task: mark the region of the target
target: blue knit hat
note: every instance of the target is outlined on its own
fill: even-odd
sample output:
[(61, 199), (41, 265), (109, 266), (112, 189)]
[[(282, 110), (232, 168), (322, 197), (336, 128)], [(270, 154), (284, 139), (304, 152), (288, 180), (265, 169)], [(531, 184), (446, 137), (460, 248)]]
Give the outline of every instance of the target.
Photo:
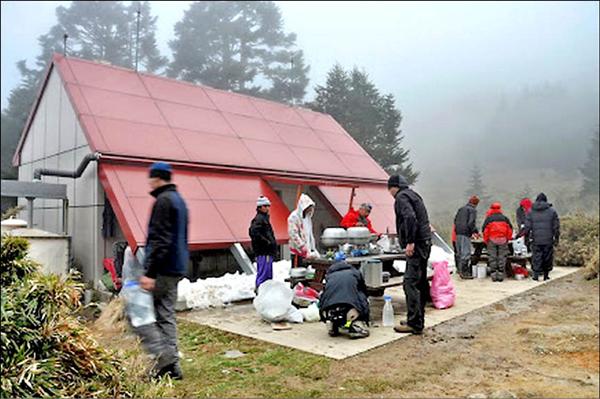
[(171, 165), (165, 162), (157, 162), (152, 164), (149, 170), (149, 174), (151, 178), (159, 178), (166, 181), (170, 181), (171, 179), (172, 169)]

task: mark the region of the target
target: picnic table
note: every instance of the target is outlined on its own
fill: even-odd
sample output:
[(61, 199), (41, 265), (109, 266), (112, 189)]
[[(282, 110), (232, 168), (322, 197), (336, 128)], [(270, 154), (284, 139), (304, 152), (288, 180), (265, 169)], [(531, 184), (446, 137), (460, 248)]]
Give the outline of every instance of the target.
[[(527, 262), (531, 263), (531, 254), (523, 255), (515, 255), (513, 247), (513, 239), (508, 243), (510, 255), (507, 258), (506, 271), (509, 272), (509, 276), (512, 275), (512, 263), (516, 263), (523, 267), (526, 267)], [(488, 259), (486, 244), (484, 243), (483, 239), (472, 239), (471, 242), (473, 246), (474, 250), (471, 259), (471, 264), (475, 265), (482, 261), (487, 261)]]
[[(329, 267), (336, 262), (334, 259), (319, 257), (320, 258), (307, 259), (306, 262), (310, 264), (315, 270), (315, 274), (314, 278), (310, 280), (306, 279), (304, 281), (308, 283), (314, 289), (321, 291), (324, 286), (323, 281)], [(392, 263), (396, 260), (406, 260), (406, 257), (404, 253), (396, 253), (392, 254), (381, 254), (356, 257), (350, 257), (346, 258), (345, 262), (358, 268), (364, 262), (371, 260), (379, 260), (383, 263)], [(402, 285), (402, 277), (395, 277), (378, 287), (366, 287), (370, 296), (381, 296), (386, 288)]]

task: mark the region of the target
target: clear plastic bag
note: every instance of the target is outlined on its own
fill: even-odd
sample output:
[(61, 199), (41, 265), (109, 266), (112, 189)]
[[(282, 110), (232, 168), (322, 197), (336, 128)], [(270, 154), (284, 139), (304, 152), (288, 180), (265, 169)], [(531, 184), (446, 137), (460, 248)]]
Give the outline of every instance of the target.
[(291, 306), (294, 293), (290, 287), (285, 283), (273, 280), (268, 280), (259, 286), (257, 297), (254, 299), (253, 304), (256, 310), (263, 319), (270, 322), (274, 322), (287, 320), (287, 316)]
[(133, 327), (137, 327), (142, 326), (156, 322), (153, 301), (153, 297), (151, 293), (141, 288), (138, 281), (144, 272), (143, 268), (134, 255), (129, 247), (127, 247), (124, 254), (123, 269), (123, 274), (124, 284), (120, 294), (124, 299), (126, 312)]

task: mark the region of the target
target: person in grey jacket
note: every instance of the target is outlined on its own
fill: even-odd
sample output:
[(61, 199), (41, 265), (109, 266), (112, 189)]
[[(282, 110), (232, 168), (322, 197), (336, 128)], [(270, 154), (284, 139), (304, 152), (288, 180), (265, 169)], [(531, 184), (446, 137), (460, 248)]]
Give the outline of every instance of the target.
[(475, 194), (469, 200), (467, 204), (458, 210), (454, 220), (454, 225), (456, 236), (456, 264), (460, 277), (464, 279), (473, 279), (470, 262), (472, 250), (471, 237), (478, 235), (476, 223), (477, 217), (477, 207), (480, 201)]
[(549, 273), (553, 267), (554, 247), (559, 244), (560, 232), (560, 223), (558, 215), (550, 203), (548, 203), (545, 193), (540, 193), (537, 197), (531, 211), (526, 217), (525, 230), (525, 235), (530, 235), (532, 244), (532, 256), (533, 280), (538, 281), (540, 274), (544, 274), (544, 280), (549, 280)]

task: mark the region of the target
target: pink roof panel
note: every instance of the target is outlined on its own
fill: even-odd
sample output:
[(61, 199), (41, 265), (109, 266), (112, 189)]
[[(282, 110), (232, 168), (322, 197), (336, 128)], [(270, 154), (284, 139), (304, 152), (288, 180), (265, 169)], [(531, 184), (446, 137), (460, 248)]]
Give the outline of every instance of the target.
[(253, 118), (235, 114), (227, 113), (224, 112), (223, 115), (240, 138), (241, 137), (277, 143), (281, 143), (281, 139), (277, 133), (268, 122), (262, 119)]
[(282, 141), (291, 146), (299, 146), (317, 149), (323, 149), (327, 147), (324, 143), (312, 129), (304, 127), (282, 124), (271, 121), (271, 125), (277, 132)]
[(325, 174), (341, 176), (353, 176), (350, 172), (333, 152), (326, 150), (325, 151), (316, 149), (299, 147), (293, 147), (292, 149), (298, 158), (303, 161), (309, 171), (313, 173)]
[(229, 125), (220, 112), (201, 108), (161, 101), (156, 102), (171, 128), (179, 128), (188, 130), (197, 131), (228, 136), (235, 136), (234, 132)]
[(149, 98), (140, 97), (121, 93), (88, 87), (80, 86), (80, 88), (92, 115), (137, 122), (159, 125), (166, 124), (153, 100)]
[(73, 59), (69, 59), (69, 63), (71, 67), (72, 72), (76, 78), (78, 84), (85, 86), (89, 86), (106, 90), (142, 96), (147, 96), (147, 91), (136, 73), (132, 71), (119, 68), (113, 68), (110, 74), (105, 73), (106, 67), (102, 65), (87, 61)]
[(206, 88), (206, 93), (217, 107), (221, 111), (249, 116), (250, 117), (262, 119), (261, 115), (253, 104), (249, 97), (229, 92)]
[(194, 131), (178, 129), (174, 129), (173, 132), (185, 149), (192, 162), (225, 165), (235, 165), (247, 167), (259, 167), (259, 164), (244, 144), (239, 138), (223, 136)]
[(191, 84), (172, 80), (159, 77), (155, 77), (146, 75), (139, 75), (151, 96), (155, 99), (162, 100), (209, 109), (216, 109), (216, 107), (207, 95), (204, 88)]
[(294, 153), (289, 147), (283, 144), (274, 143), (245, 139), (243, 141), (246, 147), (247, 147), (259, 164), (261, 168), (268, 169), (273, 169), (287, 171), (296, 171), (301, 172), (306, 170), (305, 165)]
[(265, 118), (272, 121), (293, 125), (298, 126), (303, 126), (308, 127), (308, 126), (296, 111), (292, 107), (277, 103), (259, 99), (253, 98), (252, 102), (263, 116)]

